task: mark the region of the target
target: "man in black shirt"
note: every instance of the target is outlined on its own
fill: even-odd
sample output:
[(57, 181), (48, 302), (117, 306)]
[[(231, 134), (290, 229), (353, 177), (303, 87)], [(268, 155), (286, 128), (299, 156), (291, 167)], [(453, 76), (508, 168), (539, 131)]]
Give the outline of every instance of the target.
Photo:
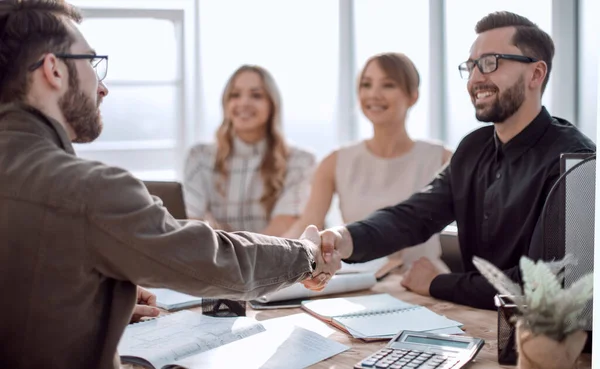
[(387, 255), (400, 249), (422, 243), (456, 220), (465, 273), (441, 274), (428, 259), (422, 258), (415, 262), (404, 276), (402, 284), (416, 293), (475, 307), (494, 309), (493, 298), (496, 291), (476, 270), (471, 259), (476, 255), (492, 262), (516, 280), (520, 280), (518, 265), (521, 255), (540, 256), (539, 246), (531, 242), (547, 195), (560, 173), (559, 158), (562, 152), (595, 152), (595, 145), (569, 122), (551, 116), (542, 105), (541, 99), (551, 71), (554, 46), (550, 36), (524, 17), (509, 12), (498, 12), (485, 17), (475, 26), (478, 36), (471, 49), (470, 58), (459, 66), (460, 74), (468, 81), (467, 86), (478, 121), (494, 123), (468, 134), (459, 145), (450, 162), (427, 187), (404, 202), (378, 211), (361, 221), (322, 232), (323, 243), (334, 243), (347, 262), (362, 262)]

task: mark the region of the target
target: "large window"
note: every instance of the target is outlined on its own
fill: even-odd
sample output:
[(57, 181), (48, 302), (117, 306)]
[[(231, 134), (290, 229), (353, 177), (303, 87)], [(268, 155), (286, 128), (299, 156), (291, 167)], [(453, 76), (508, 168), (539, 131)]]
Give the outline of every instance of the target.
[[(406, 123), (408, 133), (414, 138), (430, 138), (430, 125), (428, 112), (429, 106), (429, 1), (369, 0), (356, 0), (355, 5), (355, 38), (356, 72), (356, 78), (363, 67), (366, 60), (375, 54), (383, 52), (400, 52), (406, 54), (413, 62), (417, 68), (421, 77), (419, 99), (409, 112)], [(356, 103), (355, 111), (358, 117), (360, 138), (366, 138), (372, 136), (372, 125), (360, 111), (360, 104)], [(410, 11), (405, 10), (410, 6)], [(351, 84), (355, 87), (356, 83)]]
[[(362, 113), (356, 97), (357, 77), (366, 60), (374, 54), (389, 51), (405, 53), (413, 60), (421, 76), (420, 99), (408, 114), (407, 129), (412, 138), (438, 138), (454, 149), (465, 134), (482, 125), (475, 118), (464, 80), (458, 74), (457, 65), (469, 57), (469, 50), (476, 37), (474, 29), (476, 22), (491, 11), (508, 10), (524, 15), (552, 35), (553, 29), (562, 44), (556, 55), (565, 56), (565, 45), (573, 45), (569, 36), (578, 23), (565, 15), (552, 24), (553, 12), (562, 14), (566, 3), (550, 0), (490, 0), (484, 1), (462, 0), (428, 1), (391, 0), (313, 0), (297, 1), (263, 0), (246, 1), (240, 0), (71, 0), (84, 9), (85, 20), (81, 27), (87, 39), (99, 53), (110, 55), (107, 84), (110, 92), (102, 107), (105, 129), (97, 142), (75, 146), (79, 155), (126, 168), (142, 178), (180, 179), (184, 157), (190, 145), (200, 140), (211, 141), (222, 119), (221, 97), (226, 81), (241, 64), (259, 64), (271, 72), (280, 88), (283, 100), (283, 129), (288, 141), (313, 151), (321, 158), (349, 140), (363, 139), (372, 136), (372, 126)], [(595, 132), (596, 87), (582, 82), (596, 78), (597, 72), (594, 1), (579, 0), (578, 58), (574, 62), (567, 58), (556, 64), (542, 101), (552, 113), (553, 79), (562, 85), (573, 78), (574, 63), (579, 63), (577, 93), (577, 123), (587, 134)], [(564, 101), (555, 97), (554, 114), (565, 111)]]
[(283, 104), (283, 126), (286, 138), (294, 144), (308, 148), (321, 157), (337, 146), (336, 128), (334, 116), (337, 89), (338, 51), (338, 3), (334, 1), (310, 0), (295, 2), (275, 0), (256, 0), (250, 1), (221, 0), (217, 1), (200, 1), (200, 56), (202, 87), (202, 139), (211, 141), (222, 120), (221, 100), (224, 87), (231, 74), (242, 64), (257, 64), (267, 69), (273, 76), (281, 92)]
[[(580, 39), (579, 44), (578, 66), (579, 81), (582, 81), (578, 85), (578, 125), (587, 136), (596, 142), (597, 128), (597, 118), (600, 111), (597, 106), (598, 98), (598, 90), (600, 87), (600, 81), (598, 72), (600, 53), (600, 24), (598, 23), (597, 14), (600, 14), (600, 3), (595, 0), (581, 0), (579, 3), (579, 35)], [(598, 80), (598, 84), (593, 82)]]
[[(470, 47), (476, 38), (475, 27), (476, 23), (487, 14), (495, 11), (504, 10), (515, 12), (528, 18), (552, 36), (551, 30), (552, 12), (552, 0), (491, 0), (483, 1), (461, 0), (447, 0), (445, 4), (446, 22), (445, 21), (447, 64), (446, 68), (447, 88), (446, 98), (448, 110), (446, 143), (455, 148), (466, 134), (475, 129), (481, 127), (482, 123), (476, 120), (473, 107), (466, 89), (466, 80), (461, 79), (457, 68), (460, 63), (468, 59)], [(543, 103), (551, 112), (552, 79), (551, 77), (543, 97)]]
[(168, 19), (146, 18), (115, 18), (107, 17), (97, 18), (92, 16), (87, 18), (81, 25), (81, 30), (90, 44), (100, 54), (109, 54), (108, 76), (104, 81), (109, 90), (109, 95), (103, 100), (102, 109), (104, 129), (99, 139), (90, 144), (75, 145), (79, 156), (100, 160), (109, 164), (127, 168), (143, 178), (174, 178), (178, 130), (182, 129), (181, 119), (182, 90), (179, 65), (178, 41), (175, 23)]

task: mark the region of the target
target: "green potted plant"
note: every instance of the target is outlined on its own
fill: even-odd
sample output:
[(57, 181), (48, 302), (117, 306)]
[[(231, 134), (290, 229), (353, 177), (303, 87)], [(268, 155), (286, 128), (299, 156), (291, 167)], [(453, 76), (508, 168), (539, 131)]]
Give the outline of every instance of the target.
[(518, 355), (518, 369), (566, 369), (573, 368), (586, 342), (587, 332), (582, 329), (584, 322), (580, 317), (582, 311), (593, 294), (593, 273), (586, 274), (566, 289), (562, 288), (563, 270), (568, 265), (575, 264), (575, 260), (568, 254), (563, 260), (552, 262), (534, 261), (524, 256), (520, 260), (520, 267), (522, 274), (523, 286), (513, 281), (494, 265), (478, 256), (473, 258), (474, 265), (480, 272), (497, 290), (501, 294), (510, 296), (518, 311), (516, 318), (516, 340)]

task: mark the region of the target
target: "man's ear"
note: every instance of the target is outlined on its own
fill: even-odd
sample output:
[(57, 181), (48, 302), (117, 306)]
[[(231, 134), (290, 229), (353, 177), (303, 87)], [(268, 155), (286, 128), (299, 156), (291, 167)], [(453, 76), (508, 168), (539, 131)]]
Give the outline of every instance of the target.
[(547, 65), (544, 61), (540, 61), (535, 64), (535, 68), (530, 82), (530, 87), (535, 88), (542, 86), (547, 74)]
[(68, 78), (66, 67), (64, 63), (60, 63), (58, 58), (53, 54), (49, 53), (44, 56), (43, 63), (41, 68), (43, 76), (45, 80), (51, 87), (51, 88), (59, 90), (63, 88), (68, 82), (67, 78)]

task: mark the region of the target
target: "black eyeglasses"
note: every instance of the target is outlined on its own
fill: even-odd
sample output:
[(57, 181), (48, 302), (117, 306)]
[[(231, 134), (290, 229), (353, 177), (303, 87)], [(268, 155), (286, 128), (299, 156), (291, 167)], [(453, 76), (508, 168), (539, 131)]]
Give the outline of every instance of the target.
[[(90, 60), (90, 63), (94, 69), (97, 75), (98, 81), (102, 81), (106, 78), (108, 66), (108, 55), (80, 54), (55, 54), (56, 57), (63, 59), (75, 59), (77, 60), (86, 59)], [(42, 59), (29, 67), (30, 72), (35, 70), (43, 65), (44, 60)]]
[(538, 59), (521, 55), (507, 54), (484, 54), (479, 59), (471, 60), (461, 63), (458, 67), (460, 74), (463, 79), (469, 79), (476, 65), (482, 74), (492, 73), (498, 69), (498, 59), (502, 59), (511, 60), (524, 63), (530, 63), (537, 62)]

